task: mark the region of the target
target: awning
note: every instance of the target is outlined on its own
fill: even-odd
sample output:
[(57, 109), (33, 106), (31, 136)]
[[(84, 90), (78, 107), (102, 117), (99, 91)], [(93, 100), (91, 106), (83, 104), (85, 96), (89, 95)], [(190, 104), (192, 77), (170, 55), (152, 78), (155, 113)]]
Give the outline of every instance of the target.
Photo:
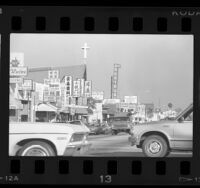
[(65, 107), (60, 109), (59, 108), (59, 112), (64, 113), (70, 113), (69, 108), (70, 107)]
[(52, 105), (50, 105), (42, 103), (43, 104), (38, 104), (36, 107), (36, 111), (40, 111), (51, 112), (57, 112), (58, 109)]

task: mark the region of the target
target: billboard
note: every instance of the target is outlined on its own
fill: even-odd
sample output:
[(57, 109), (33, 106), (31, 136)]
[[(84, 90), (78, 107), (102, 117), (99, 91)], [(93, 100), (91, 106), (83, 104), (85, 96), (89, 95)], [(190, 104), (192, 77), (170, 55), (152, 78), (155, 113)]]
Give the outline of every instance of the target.
[(124, 96), (124, 102), (126, 103), (130, 103), (137, 104), (138, 101), (137, 96)]
[(96, 100), (103, 100), (104, 98), (104, 92), (102, 91), (92, 91), (92, 98), (94, 98)]
[(115, 104), (120, 103), (120, 99), (104, 99), (103, 102), (103, 104)]

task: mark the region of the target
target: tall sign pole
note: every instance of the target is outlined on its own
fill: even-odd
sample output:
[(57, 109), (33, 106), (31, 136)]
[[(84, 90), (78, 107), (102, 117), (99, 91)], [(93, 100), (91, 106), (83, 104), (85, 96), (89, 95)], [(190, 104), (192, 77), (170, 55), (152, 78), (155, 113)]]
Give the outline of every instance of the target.
[(112, 79), (112, 99), (116, 99), (118, 96), (118, 82), (119, 72), (119, 68), (121, 68), (121, 65), (119, 64), (114, 64), (114, 67)]

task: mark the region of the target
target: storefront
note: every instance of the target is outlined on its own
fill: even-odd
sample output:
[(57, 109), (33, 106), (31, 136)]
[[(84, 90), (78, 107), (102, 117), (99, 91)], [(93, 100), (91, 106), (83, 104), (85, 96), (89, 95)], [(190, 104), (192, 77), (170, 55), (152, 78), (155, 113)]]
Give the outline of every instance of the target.
[(37, 105), (36, 105), (35, 109), (36, 115), (36, 121), (39, 122), (49, 122), (53, 120), (56, 116), (57, 112), (58, 114), (58, 109), (54, 106), (50, 104), (41, 103)]

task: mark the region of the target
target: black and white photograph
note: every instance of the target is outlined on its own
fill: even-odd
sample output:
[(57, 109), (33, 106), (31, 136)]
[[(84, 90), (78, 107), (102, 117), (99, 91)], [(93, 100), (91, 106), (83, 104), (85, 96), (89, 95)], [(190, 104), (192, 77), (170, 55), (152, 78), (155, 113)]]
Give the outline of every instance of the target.
[(30, 34), (23, 34), (11, 33), (10, 38), (9, 94), (9, 156), (42, 156), (47, 157), (58, 156), (114, 157), (193, 157), (193, 91), (194, 39), (193, 35), (171, 35), (164, 34), (160, 35), (148, 34)]

